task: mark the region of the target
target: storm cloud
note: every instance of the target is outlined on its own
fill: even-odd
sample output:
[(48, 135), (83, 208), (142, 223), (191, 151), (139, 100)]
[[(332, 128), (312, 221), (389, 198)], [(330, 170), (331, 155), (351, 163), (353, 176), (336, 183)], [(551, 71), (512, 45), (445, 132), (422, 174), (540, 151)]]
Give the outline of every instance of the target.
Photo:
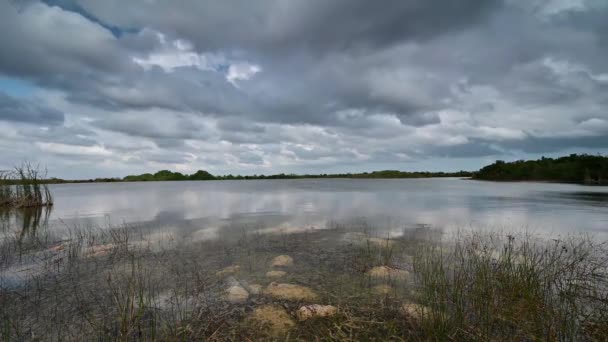
[(1, 92), (0, 93), (0, 120), (4, 121), (28, 123), (40, 125), (58, 125), (63, 123), (64, 119), (64, 114), (59, 111), (52, 108), (37, 105), (37, 104), (30, 101), (17, 99)]
[(516, 159), (576, 152), (606, 153), (608, 144), (608, 50), (608, 3), (590, 0), (467, 0), (453, 1), (417, 0), (374, 2), (361, 0), (163, 1), (26, 0), (0, 2), (0, 149), (4, 168), (27, 157), (45, 163), (53, 176), (69, 177), (121, 176), (164, 168), (186, 172), (204, 168), (214, 173), (253, 173), (367, 171), (387, 168), (444, 170), (475, 169), (495, 159)]

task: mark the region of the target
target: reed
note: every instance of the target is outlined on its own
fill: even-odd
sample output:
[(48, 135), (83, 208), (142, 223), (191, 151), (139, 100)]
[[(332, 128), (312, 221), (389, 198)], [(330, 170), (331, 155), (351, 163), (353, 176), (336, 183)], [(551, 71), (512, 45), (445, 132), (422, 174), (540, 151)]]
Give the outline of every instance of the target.
[(432, 310), (425, 325), (428, 338), (442, 340), (558, 340), (562, 341), (591, 340), (608, 333), (608, 258), (605, 244), (599, 244), (585, 237), (548, 241), (539, 241), (526, 234), (519, 236), (509, 235), (505, 238), (488, 233), (468, 233), (457, 237), (453, 245), (441, 248), (430, 246), (421, 247), (414, 259), (414, 267), (420, 283), (421, 302)]
[(0, 171), (0, 207), (7, 208), (29, 208), (50, 206), (54, 205), (52, 195), (48, 187), (44, 182), (46, 174), (46, 170), (43, 171), (29, 163), (25, 162), (20, 166), (16, 166), (13, 170), (4, 171)]

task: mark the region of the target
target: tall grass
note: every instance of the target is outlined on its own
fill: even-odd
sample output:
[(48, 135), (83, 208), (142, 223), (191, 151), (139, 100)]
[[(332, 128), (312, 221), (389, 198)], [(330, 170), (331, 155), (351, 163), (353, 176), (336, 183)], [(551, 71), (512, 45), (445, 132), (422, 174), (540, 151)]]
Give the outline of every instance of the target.
[(421, 302), (432, 309), (425, 326), (432, 339), (443, 340), (541, 340), (556, 341), (601, 340), (608, 335), (608, 256), (605, 244), (597, 244), (585, 237), (540, 242), (528, 235), (517, 237), (511, 235), (503, 239), (489, 233), (479, 234), (471, 233), (458, 236), (452, 246), (447, 248), (421, 247), (414, 259), (414, 267), (420, 281)]
[(0, 207), (19, 208), (26, 208), (52, 206), (53, 202), (52, 196), (48, 187), (44, 182), (44, 178), (46, 175), (46, 171), (42, 171), (28, 163), (24, 163), (20, 166), (16, 166), (13, 170), (4, 171), (0, 171)]

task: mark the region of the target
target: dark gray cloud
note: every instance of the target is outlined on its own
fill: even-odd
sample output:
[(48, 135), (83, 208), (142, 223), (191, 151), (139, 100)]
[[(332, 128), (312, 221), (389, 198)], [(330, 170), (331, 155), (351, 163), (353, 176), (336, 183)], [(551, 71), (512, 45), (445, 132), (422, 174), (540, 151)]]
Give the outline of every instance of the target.
[(19, 150), (65, 173), (134, 173), (158, 167), (188, 169), (209, 168), (212, 172), (253, 173), (331, 169), (344, 165), (361, 170), (387, 165), (405, 168), (419, 160), (438, 160), (434, 169), (450, 169), (445, 160), (455, 158), (471, 160), (471, 168), (477, 168), (480, 158), (557, 152), (578, 149), (602, 152), (607, 150), (608, 118), (608, 26), (603, 19), (608, 13), (608, 5), (595, 1), (536, 0), (528, 2), (512, 0), (405, 0), (377, 3), (363, 0), (313, 1), (158, 1), (32, 0), (0, 3), (0, 90), (14, 95), (13, 79), (26, 84), (23, 96), (0, 95), (0, 148), (4, 151)]
[(1, 92), (0, 93), (0, 120), (25, 123), (29, 123), (39, 125), (58, 125), (64, 123), (64, 114), (58, 110), (37, 104), (31, 101), (15, 98)]
[[(95, 146), (97, 143), (97, 134), (93, 131), (85, 127), (57, 125), (50, 126), (44, 129), (31, 125), (27, 125), (17, 130), (18, 134), (24, 138), (31, 139), (37, 142), (54, 143), (82, 146)], [(39, 118), (32, 122), (39, 125), (42, 120)]]
[(0, 37), (0, 43), (3, 51), (0, 55), (0, 72), (17, 77), (31, 78), (41, 83), (49, 84), (66, 82), (65, 77), (79, 77), (86, 78), (93, 73), (104, 72), (120, 72), (130, 68), (128, 57), (117, 43), (115, 38), (105, 29), (77, 14), (63, 11), (57, 7), (50, 7), (40, 3), (29, 1), (24, 2), (2, 1), (0, 5), (0, 29), (3, 33)]
[(599, 150), (604, 149), (608, 146), (608, 131), (606, 134), (594, 136), (566, 137), (536, 137), (532, 136), (524, 140), (518, 141), (513, 141), (503, 145), (504, 147), (514, 150), (522, 151), (528, 153), (549, 153), (562, 151), (571, 148), (592, 149), (590, 150), (597, 149)]
[(377, 48), (407, 40), (425, 40), (440, 34), (468, 27), (483, 19), (485, 15), (500, 6), (501, 1), (489, 0), (440, 1), (436, 0), (392, 0), (377, 4), (363, 0), (340, 0), (336, 1), (306, 0), (283, 2), (268, 0), (252, 2), (244, 0), (218, 1), (183, 1), (178, 5), (169, 1), (156, 2), (134, 1), (126, 3), (115, 0), (101, 2), (92, 0), (73, 0), (85, 10), (106, 22), (121, 27), (151, 27), (174, 36), (189, 39), (201, 50), (218, 49), (235, 49), (272, 50), (291, 53), (302, 49), (314, 52), (366, 48)]
[(431, 146), (418, 157), (423, 157), (431, 155), (434, 156), (438, 156), (446, 158), (460, 158), (481, 157), (499, 155), (505, 151), (484, 141), (477, 141), (473, 140), (464, 144), (460, 144), (452, 146)]

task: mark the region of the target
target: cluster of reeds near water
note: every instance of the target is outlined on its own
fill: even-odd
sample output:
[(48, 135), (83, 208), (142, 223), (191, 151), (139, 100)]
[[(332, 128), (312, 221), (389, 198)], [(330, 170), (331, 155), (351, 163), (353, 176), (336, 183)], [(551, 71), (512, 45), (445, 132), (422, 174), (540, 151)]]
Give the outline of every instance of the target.
[(54, 203), (48, 187), (44, 182), (45, 171), (41, 171), (27, 162), (11, 170), (0, 171), (0, 208), (26, 208), (50, 206)]
[(442, 340), (522, 340), (573, 341), (577, 340), (604, 341), (608, 336), (608, 256), (606, 243), (596, 242), (591, 238), (582, 237), (555, 239), (551, 241), (539, 241), (528, 235), (508, 235), (506, 239), (486, 232), (469, 234), (457, 237), (451, 246), (422, 248), (416, 256), (414, 263), (415, 271), (420, 280), (420, 300), (433, 310), (425, 322), (435, 339)]

